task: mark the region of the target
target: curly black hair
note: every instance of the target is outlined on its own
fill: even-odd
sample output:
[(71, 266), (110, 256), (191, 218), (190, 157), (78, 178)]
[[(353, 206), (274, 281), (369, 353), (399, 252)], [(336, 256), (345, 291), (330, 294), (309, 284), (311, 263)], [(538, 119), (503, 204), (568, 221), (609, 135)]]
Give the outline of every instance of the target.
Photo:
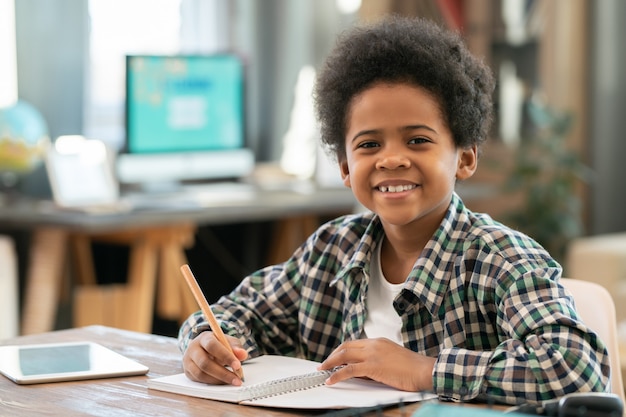
[(494, 86), (493, 75), (488, 67), (470, 53), (462, 39), (457, 33), (447, 30), (428, 20), (420, 18), (410, 18), (391, 15), (369, 25), (357, 25), (340, 35), (336, 44), (318, 73), (314, 94), (316, 115), (320, 125), (322, 143), (339, 161), (346, 157), (345, 140), (347, 117), (352, 98), (377, 83), (406, 83), (423, 88), (431, 93), (439, 101), (443, 115), (452, 134), (457, 147), (480, 146), (487, 138), (493, 117), (492, 97)]

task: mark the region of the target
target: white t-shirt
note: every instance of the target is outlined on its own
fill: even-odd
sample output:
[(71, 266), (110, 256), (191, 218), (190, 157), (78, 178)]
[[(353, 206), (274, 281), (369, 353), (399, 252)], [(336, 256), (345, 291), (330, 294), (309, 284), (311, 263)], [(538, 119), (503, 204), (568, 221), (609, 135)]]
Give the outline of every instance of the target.
[(376, 251), (373, 255), (370, 270), (370, 278), (366, 300), (366, 309), (368, 313), (364, 326), (364, 331), (363, 338), (375, 338), (384, 337), (402, 345), (402, 341), (401, 332), (402, 322), (393, 306), (393, 301), (402, 289), (405, 283), (393, 284), (387, 281), (383, 274), (380, 259), (382, 245), (378, 245)]

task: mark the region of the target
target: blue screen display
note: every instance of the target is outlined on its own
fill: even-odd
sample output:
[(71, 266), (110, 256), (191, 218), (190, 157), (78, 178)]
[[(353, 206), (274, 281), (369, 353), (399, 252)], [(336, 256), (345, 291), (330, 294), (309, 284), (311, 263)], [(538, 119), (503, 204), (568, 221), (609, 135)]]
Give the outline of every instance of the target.
[(127, 153), (154, 153), (236, 149), (244, 147), (243, 83), (244, 75), (241, 59), (235, 55), (222, 54), (216, 55), (164, 56), (126, 56), (126, 115)]

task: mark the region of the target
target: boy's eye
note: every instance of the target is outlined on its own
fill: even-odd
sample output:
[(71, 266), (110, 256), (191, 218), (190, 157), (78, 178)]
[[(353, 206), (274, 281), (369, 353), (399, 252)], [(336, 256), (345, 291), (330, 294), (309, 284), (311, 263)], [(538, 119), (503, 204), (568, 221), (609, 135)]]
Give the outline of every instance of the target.
[(371, 141), (363, 141), (365, 142), (361, 142), (358, 146), (358, 148), (371, 148), (379, 146), (377, 142)]
[(430, 141), (426, 138), (422, 137), (418, 137), (410, 139), (408, 143), (411, 144), (417, 144), (426, 143)]

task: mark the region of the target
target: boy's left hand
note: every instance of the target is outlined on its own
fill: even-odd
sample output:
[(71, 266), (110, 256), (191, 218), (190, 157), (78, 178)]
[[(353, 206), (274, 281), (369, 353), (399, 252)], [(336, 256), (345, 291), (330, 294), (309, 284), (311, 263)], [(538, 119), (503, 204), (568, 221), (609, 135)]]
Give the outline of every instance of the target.
[(354, 377), (365, 377), (405, 391), (433, 390), (432, 375), (436, 359), (419, 354), (384, 338), (377, 339), (362, 339), (345, 342), (338, 346), (320, 366), (319, 371), (341, 367), (330, 376), (326, 383), (330, 385)]

